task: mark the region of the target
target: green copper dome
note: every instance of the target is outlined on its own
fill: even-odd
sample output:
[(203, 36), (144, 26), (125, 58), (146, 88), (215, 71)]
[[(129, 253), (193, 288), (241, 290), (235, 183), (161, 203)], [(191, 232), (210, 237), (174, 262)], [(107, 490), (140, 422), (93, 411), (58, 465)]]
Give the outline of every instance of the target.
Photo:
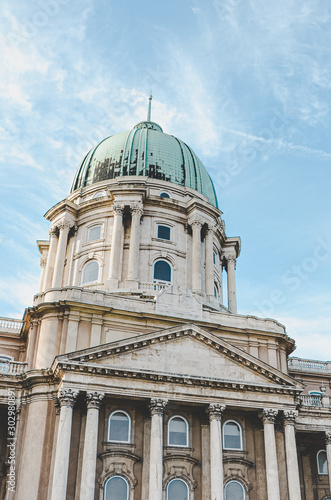
[(130, 131), (125, 132), (106, 138), (87, 154), (77, 172), (70, 192), (101, 181), (113, 179), (122, 176), (145, 176), (174, 183), (178, 185), (192, 188), (206, 196), (213, 205), (217, 207), (217, 200), (213, 184), (210, 177), (202, 163), (189, 146), (182, 141), (171, 135), (165, 134), (160, 126), (150, 120), (138, 124)]

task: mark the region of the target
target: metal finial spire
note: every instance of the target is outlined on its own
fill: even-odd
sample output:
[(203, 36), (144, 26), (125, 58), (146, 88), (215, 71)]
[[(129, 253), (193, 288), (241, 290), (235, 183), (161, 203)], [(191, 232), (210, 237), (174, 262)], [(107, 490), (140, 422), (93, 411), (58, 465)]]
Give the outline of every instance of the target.
[(147, 120), (148, 121), (150, 122), (151, 120), (151, 106), (152, 96), (152, 92), (150, 92), (149, 101), (148, 109)]

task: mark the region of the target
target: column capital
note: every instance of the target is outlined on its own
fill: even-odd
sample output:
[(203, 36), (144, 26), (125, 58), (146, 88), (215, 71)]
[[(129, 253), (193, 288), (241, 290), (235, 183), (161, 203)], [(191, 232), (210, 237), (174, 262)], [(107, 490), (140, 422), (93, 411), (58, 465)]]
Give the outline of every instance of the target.
[(325, 436), (326, 444), (329, 445), (331, 444), (331, 429), (329, 429), (325, 431)]
[(122, 216), (125, 208), (124, 204), (116, 203), (114, 203), (113, 206), (113, 210), (116, 215)]
[(149, 408), (152, 416), (156, 414), (162, 415), (164, 411), (166, 404), (167, 406), (168, 401), (167, 399), (157, 398), (151, 398)]
[(232, 264), (236, 265), (236, 255), (233, 253), (229, 254), (225, 253), (223, 254), (223, 258), (226, 262), (227, 263), (234, 263)]
[(215, 223), (211, 223), (210, 225), (209, 223), (206, 229), (206, 235), (212, 235), (216, 233), (217, 229), (217, 225)]
[(260, 417), (263, 421), (263, 423), (270, 423), (274, 424), (275, 422), (275, 420), (278, 414), (278, 410), (274, 409), (267, 408), (262, 410), (259, 415)]
[(284, 410), (284, 424), (287, 425), (295, 425), (295, 421), (298, 415), (298, 411), (294, 410)]
[(57, 223), (57, 226), (60, 231), (64, 230), (68, 230), (69, 231), (75, 224), (73, 222), (65, 220), (61, 220), (61, 221)]
[(188, 222), (191, 227), (195, 226), (198, 227), (196, 226), (202, 227), (203, 223), (204, 223), (202, 219), (197, 217), (196, 217), (189, 219)]
[(51, 237), (58, 237), (59, 231), (58, 226), (56, 225), (52, 225), (54, 226), (51, 226), (48, 232)]
[(136, 215), (140, 217), (142, 216), (143, 212), (143, 204), (141, 203), (134, 203), (130, 205), (130, 209), (131, 215)]
[(102, 403), (102, 401), (105, 395), (104, 394), (104, 393), (93, 392), (89, 392), (88, 394), (87, 392), (86, 399), (87, 409), (97, 409), (99, 410)]
[(42, 267), (46, 267), (47, 262), (47, 258), (45, 257), (41, 257), (40, 260), (40, 266)]
[(79, 391), (74, 391), (71, 389), (61, 389), (59, 393), (58, 398), (61, 408), (64, 406), (71, 408), (73, 408), (74, 405), (76, 400), (79, 393)]
[(210, 421), (215, 420), (220, 420), (226, 408), (226, 405), (221, 404), (217, 403), (210, 403), (206, 411), (209, 415), (209, 419)]

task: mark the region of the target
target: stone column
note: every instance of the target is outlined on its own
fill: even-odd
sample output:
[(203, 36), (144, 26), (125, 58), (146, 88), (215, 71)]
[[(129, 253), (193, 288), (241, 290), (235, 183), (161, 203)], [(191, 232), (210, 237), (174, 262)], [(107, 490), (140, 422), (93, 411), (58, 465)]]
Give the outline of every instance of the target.
[(201, 283), (202, 279), (201, 272), (201, 233), (202, 221), (198, 220), (192, 220), (188, 222), (192, 228), (192, 290), (197, 292), (201, 292)]
[(58, 225), (59, 229), (59, 240), (56, 255), (54, 269), (52, 284), (52, 288), (61, 287), (62, 283), (63, 274), (65, 258), (68, 237), (69, 231), (71, 226), (69, 222), (63, 221)]
[(287, 472), (289, 495), (289, 500), (301, 500), (301, 494), (299, 472), (297, 452), (295, 434), (295, 420), (298, 414), (298, 412), (294, 410), (288, 410), (284, 412), (284, 420), (285, 440), (286, 458)]
[(50, 242), (48, 254), (46, 267), (43, 286), (43, 291), (51, 288), (53, 271), (57, 249), (58, 243), (58, 229), (55, 225), (49, 229), (50, 238)]
[(39, 293), (42, 293), (44, 288), (43, 289), (45, 274), (46, 266), (47, 262), (47, 258), (45, 257), (41, 257), (40, 260), (41, 271), (39, 285)]
[(150, 403), (151, 421), (150, 457), (149, 480), (149, 500), (162, 500), (162, 490), (163, 468), (163, 417), (164, 409), (168, 400), (156, 398), (152, 398)]
[(119, 280), (119, 271), (121, 252), (121, 243), (122, 233), (123, 217), (124, 205), (113, 205), (114, 216), (112, 238), (111, 244), (110, 263), (110, 272), (109, 279)]
[(222, 439), (222, 434), (221, 423), (222, 415), (226, 407), (225, 405), (217, 404), (209, 404), (208, 410), (210, 423), (210, 460), (211, 468), (210, 466), (211, 484), (211, 500), (223, 500), (224, 496), (223, 473)]
[(226, 262), (227, 277), (228, 287), (228, 308), (232, 313), (236, 314), (237, 312), (236, 290), (235, 273), (236, 259), (234, 255), (228, 255), (230, 256), (225, 256)]
[(278, 468), (276, 448), (274, 423), (279, 410), (272, 409), (264, 409), (260, 415), (263, 421), (264, 427), (265, 463), (266, 461), (266, 472), (267, 486), (268, 500), (280, 500), (279, 480), (278, 473)]
[(59, 399), (61, 407), (55, 458), (53, 477), (53, 482), (51, 496), (51, 500), (66, 500), (66, 495), (70, 447), (73, 408), (78, 392), (74, 392), (70, 389), (62, 389), (59, 395)]
[(325, 433), (326, 439), (326, 450), (328, 466), (329, 486), (330, 494), (331, 492), (331, 430), (327, 430)]
[(87, 401), (87, 415), (86, 420), (84, 444), (81, 479), (80, 500), (94, 500), (95, 492), (96, 469), (97, 453), (98, 426), (99, 422), (99, 410), (105, 394), (93, 393), (87, 393), (86, 399)]
[(214, 297), (214, 275), (213, 252), (213, 238), (214, 232), (212, 228), (208, 228), (206, 232), (205, 258), (205, 277), (206, 281), (205, 285), (206, 295), (209, 297)]
[(140, 222), (143, 211), (142, 204), (135, 204), (130, 208), (131, 212), (131, 225), (130, 244), (129, 251), (128, 268), (128, 272), (127, 279), (133, 281), (139, 281), (139, 256), (140, 234)]

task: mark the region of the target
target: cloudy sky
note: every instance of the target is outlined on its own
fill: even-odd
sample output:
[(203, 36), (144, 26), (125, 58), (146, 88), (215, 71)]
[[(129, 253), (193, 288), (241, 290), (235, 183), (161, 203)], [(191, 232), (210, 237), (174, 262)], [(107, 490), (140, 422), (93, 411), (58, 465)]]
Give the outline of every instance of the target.
[(148, 93), (153, 90), (153, 118), (166, 132), (177, 136), (190, 145), (206, 166), (214, 181), (228, 236), (242, 236), (242, 252), (237, 265), (238, 308), (240, 313), (275, 318), (286, 325), (288, 334), (297, 340), (297, 356), (331, 360), (331, 221), (330, 198), (331, 126), (330, 113), (331, 63), (331, 3), (327, 0), (175, 0), (162, 1), (106, 0), (2, 0), (0, 55), (1, 144), (0, 315), (20, 318), (37, 290), (39, 275), (39, 258), (36, 239), (48, 239), (48, 223), (42, 216), (48, 209), (66, 196), (80, 160), (95, 143), (107, 136), (129, 129), (146, 116)]

